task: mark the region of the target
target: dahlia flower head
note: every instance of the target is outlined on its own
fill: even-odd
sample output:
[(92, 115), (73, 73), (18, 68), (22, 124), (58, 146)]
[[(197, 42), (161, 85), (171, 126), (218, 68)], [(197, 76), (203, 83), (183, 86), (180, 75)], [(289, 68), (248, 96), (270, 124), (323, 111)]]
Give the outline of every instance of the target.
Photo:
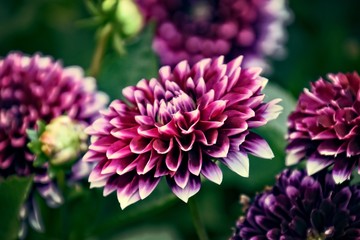
[(358, 164), (360, 159), (360, 147), (359, 143), (360, 123), (360, 76), (356, 72), (343, 74), (341, 73), (328, 75), (330, 82), (321, 78), (317, 81), (311, 84), (311, 90), (305, 89), (299, 98), (295, 111), (290, 114), (288, 121), (289, 128), (288, 133), (288, 140), (286, 164), (291, 165), (306, 159), (307, 172), (311, 175), (332, 165), (332, 174), (336, 183), (340, 183), (350, 178), (352, 172)]
[(323, 172), (314, 176), (308, 176), (304, 170), (293, 170), (285, 169), (278, 177), (274, 186), (257, 195), (247, 208), (244, 216), (238, 219), (234, 234), (230, 240), (256, 240), (260, 239), (279, 240), (339, 240), (344, 239), (351, 240), (360, 239), (360, 186), (356, 185), (351, 186), (348, 180), (340, 184), (336, 184), (333, 179), (330, 173)]
[(249, 154), (265, 158), (272, 158), (273, 154), (267, 142), (257, 134), (253, 133), (251, 129), (265, 125), (268, 121), (277, 117), (282, 108), (277, 104), (280, 100), (276, 99), (267, 103), (263, 102), (264, 96), (261, 92), (268, 80), (258, 75), (262, 69), (256, 68), (241, 69), (242, 56), (237, 58), (226, 65), (222, 56), (213, 60), (209, 59), (201, 60), (191, 68), (186, 60), (181, 62), (172, 70), (169, 66), (161, 67), (157, 79), (141, 80), (137, 85), (122, 89), (126, 101), (114, 100), (107, 110), (101, 112), (102, 116), (87, 129), (87, 133), (93, 136), (89, 150), (84, 157), (84, 161), (97, 163), (89, 177), (92, 187), (104, 187), (104, 196), (116, 191), (121, 208), (145, 198), (155, 189), (162, 177), (166, 177), (167, 182), (173, 193), (185, 202), (199, 190), (201, 185), (200, 175), (218, 184), (222, 182), (222, 172), (216, 163), (217, 159), (239, 175), (247, 177), (249, 172)]
[[(62, 197), (55, 182), (50, 177), (47, 170), (48, 164), (38, 167), (33, 166), (35, 158), (27, 146), (29, 142), (26, 131), (36, 128), (36, 122), (40, 120), (48, 123), (54, 118), (65, 115), (88, 126), (98, 115), (98, 111), (106, 105), (107, 95), (96, 91), (95, 79), (88, 77), (84, 77), (83, 72), (80, 67), (71, 67), (63, 68), (60, 62), (56, 62), (51, 58), (36, 54), (32, 56), (26, 56), (19, 52), (12, 52), (0, 61), (0, 178), (5, 178), (11, 175), (25, 176), (34, 175), (34, 187), (47, 202), (49, 206), (56, 206), (62, 203)], [(72, 172), (67, 176), (69, 180), (77, 180), (88, 175), (91, 168), (89, 164), (79, 161), (72, 166)], [(22, 216), (29, 214), (30, 222), (37, 229), (41, 229), (39, 219), (33, 201), (30, 199), (23, 210)], [(24, 211), (31, 211), (27, 214)]]
[(187, 60), (191, 65), (204, 58), (209, 58), (225, 55), (225, 60), (228, 61), (240, 55), (246, 56), (244, 67), (254, 66), (269, 67), (265, 60), (265, 56), (283, 56), (285, 51), (283, 45), (286, 39), (286, 34), (284, 30), (284, 26), (290, 18), (290, 14), (286, 6), (286, 0), (195, 0), (136, 0), (142, 10), (147, 21), (155, 21), (156, 25), (156, 30), (153, 42), (153, 48), (160, 58), (161, 64), (173, 66), (182, 60)]

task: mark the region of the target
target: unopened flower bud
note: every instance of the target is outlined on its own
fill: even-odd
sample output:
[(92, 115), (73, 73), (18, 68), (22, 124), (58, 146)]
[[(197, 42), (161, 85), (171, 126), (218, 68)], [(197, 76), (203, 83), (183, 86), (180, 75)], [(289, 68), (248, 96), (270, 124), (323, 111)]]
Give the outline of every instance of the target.
[(102, 8), (105, 13), (110, 13), (114, 10), (114, 19), (116, 23), (120, 28), (120, 33), (125, 37), (131, 37), (135, 35), (143, 28), (144, 22), (143, 16), (140, 11), (138, 7), (133, 0), (118, 0), (118, 2), (115, 0), (105, 0), (102, 4)]
[(73, 120), (67, 116), (61, 116), (52, 120), (45, 128), (45, 131), (41, 135), (39, 139), (41, 143), (41, 149), (44, 154), (50, 159), (50, 163), (54, 165), (59, 165), (65, 163), (71, 162), (76, 160), (80, 153), (85, 151), (87, 148), (87, 142), (88, 136), (84, 133), (85, 125), (81, 123), (77, 122)]

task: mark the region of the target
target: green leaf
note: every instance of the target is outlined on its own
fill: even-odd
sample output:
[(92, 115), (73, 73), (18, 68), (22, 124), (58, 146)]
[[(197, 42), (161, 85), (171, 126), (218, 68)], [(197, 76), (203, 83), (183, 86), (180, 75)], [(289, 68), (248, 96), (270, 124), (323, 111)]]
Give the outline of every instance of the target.
[(32, 185), (32, 177), (22, 178), (15, 176), (8, 178), (0, 183), (0, 239), (16, 239), (19, 231), (19, 218), (20, 210), (23, 204), (27, 198)]
[(154, 53), (151, 48), (153, 35), (153, 27), (149, 25), (140, 36), (125, 46), (126, 54), (119, 56), (119, 53), (113, 52), (105, 57), (102, 66), (98, 79), (98, 85), (99, 89), (107, 93), (112, 100), (120, 98), (122, 94), (121, 93), (123, 88), (130, 85), (134, 85), (143, 78), (149, 78), (157, 76), (158, 66), (156, 55)]
[(38, 134), (39, 136), (44, 132), (46, 127), (46, 123), (44, 121), (40, 120), (38, 120), (37, 123), (38, 130)]
[(26, 131), (28, 138), (32, 141), (38, 140), (38, 136), (39, 138), (37, 131), (35, 130), (30, 129), (26, 129)]

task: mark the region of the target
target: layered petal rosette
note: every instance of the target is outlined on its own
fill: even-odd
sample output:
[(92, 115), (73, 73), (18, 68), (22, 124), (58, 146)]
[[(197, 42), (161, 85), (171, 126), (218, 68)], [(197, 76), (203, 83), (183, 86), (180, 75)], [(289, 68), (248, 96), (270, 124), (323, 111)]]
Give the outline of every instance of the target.
[(223, 64), (223, 56), (213, 60), (205, 59), (197, 63), (191, 69), (186, 61), (181, 62), (172, 70), (168, 65), (160, 68), (158, 79), (142, 80), (135, 86), (126, 87), (123, 92), (126, 101), (116, 100), (111, 103), (108, 110), (102, 112), (102, 117), (97, 120), (87, 129), (87, 133), (93, 136), (93, 141), (84, 159), (97, 164), (90, 175), (91, 187), (104, 187), (104, 196), (116, 191), (118, 199), (122, 208), (148, 196), (155, 188), (162, 177), (166, 177), (168, 184), (174, 193), (185, 202), (201, 188), (200, 175), (218, 184), (222, 181), (222, 173), (215, 161), (220, 161), (242, 176), (247, 177), (249, 169), (248, 153), (264, 158), (273, 158), (273, 153), (265, 140), (250, 130), (266, 124), (270, 120), (277, 117), (282, 108), (277, 105), (279, 98), (268, 103), (263, 102), (264, 96), (261, 92), (268, 80), (258, 75), (262, 69), (256, 68), (241, 69), (242, 56), (227, 64)]
[(286, 169), (279, 175), (275, 186), (257, 195), (247, 210), (245, 216), (240, 218), (237, 224), (232, 240), (253, 240), (257, 239), (282, 240), (344, 240), (353, 240), (360, 239), (360, 186), (350, 186), (349, 181), (336, 185), (330, 173), (323, 172), (313, 177), (308, 175), (303, 171), (294, 170), (293, 171)]
[(358, 164), (360, 159), (360, 139), (359, 135), (360, 131), (360, 77), (357, 72), (345, 74), (341, 73), (329, 75), (329, 81), (321, 79), (311, 84), (311, 90), (305, 89), (300, 96), (295, 110), (289, 117), (288, 122), (289, 126), (287, 151), (288, 155), (286, 161), (288, 165), (295, 164), (302, 160), (307, 160), (307, 170), (310, 175), (330, 166), (333, 166), (332, 171), (333, 176), (336, 183), (340, 183), (350, 178), (352, 172)]
[(275, 56), (282, 55), (284, 51), (283, 46), (286, 36), (284, 30), (284, 26), (290, 15), (284, 0), (180, 0), (136, 0), (143, 11), (145, 16), (149, 21), (154, 20), (156, 23), (156, 31), (153, 43), (153, 47), (163, 64), (173, 66), (182, 60), (188, 60), (191, 65), (205, 57), (216, 57), (224, 54), (226, 61), (231, 60), (241, 54), (246, 56), (245, 66), (266, 66), (265, 56)]
[[(0, 177), (5, 178), (11, 175), (25, 176), (34, 175), (34, 187), (47, 202), (51, 206), (56, 206), (63, 201), (55, 183), (48, 174), (48, 163), (38, 167), (34, 166), (35, 157), (26, 145), (30, 142), (25, 130), (36, 128), (36, 123), (40, 120), (47, 124), (54, 118), (64, 115), (77, 122), (88, 125), (98, 116), (98, 111), (106, 105), (107, 98), (104, 94), (97, 92), (94, 78), (83, 76), (83, 71), (78, 67), (63, 68), (60, 62), (55, 62), (52, 58), (39, 55), (27, 56), (19, 52), (14, 52), (0, 60)], [(74, 180), (85, 176), (92, 167), (80, 161), (74, 165), (68, 178)], [(28, 207), (24, 208), (23, 215), (30, 215), (30, 222), (36, 229), (41, 229), (38, 213), (34, 211), (33, 201), (29, 200)]]

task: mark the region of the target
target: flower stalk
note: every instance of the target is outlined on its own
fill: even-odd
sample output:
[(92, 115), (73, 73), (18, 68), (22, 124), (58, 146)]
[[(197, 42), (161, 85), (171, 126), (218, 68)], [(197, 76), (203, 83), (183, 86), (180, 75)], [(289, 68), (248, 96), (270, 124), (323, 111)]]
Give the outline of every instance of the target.
[(203, 222), (197, 204), (196, 200), (193, 198), (192, 197), (189, 201), (188, 206), (189, 206), (192, 217), (193, 222), (198, 236), (200, 240), (207, 240), (209, 239)]

